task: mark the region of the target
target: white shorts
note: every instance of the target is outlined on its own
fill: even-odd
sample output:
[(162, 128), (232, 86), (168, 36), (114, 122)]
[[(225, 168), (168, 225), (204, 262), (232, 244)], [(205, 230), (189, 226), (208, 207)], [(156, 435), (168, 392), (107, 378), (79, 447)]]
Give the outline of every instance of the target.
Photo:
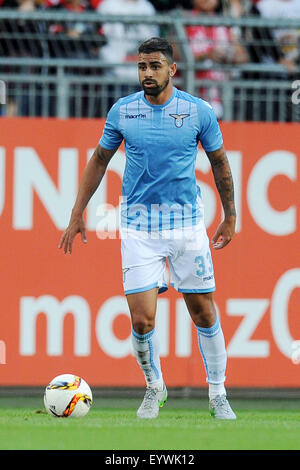
[[(159, 293), (167, 291), (169, 282), (178, 292), (187, 293), (205, 293), (215, 291), (215, 285), (214, 272), (209, 243), (204, 223), (202, 221), (199, 225), (188, 227), (182, 229), (164, 230), (160, 232), (143, 232), (129, 229), (121, 233), (122, 237), (121, 245), (123, 280), (125, 295), (146, 291), (156, 287), (159, 288)], [(170, 279), (168, 279), (166, 264), (168, 260)]]

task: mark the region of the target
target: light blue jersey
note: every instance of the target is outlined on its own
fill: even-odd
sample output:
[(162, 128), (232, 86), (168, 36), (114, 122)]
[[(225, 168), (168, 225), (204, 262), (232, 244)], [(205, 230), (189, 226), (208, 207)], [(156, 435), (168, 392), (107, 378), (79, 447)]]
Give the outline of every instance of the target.
[(106, 149), (113, 150), (120, 146), (124, 138), (125, 143), (126, 163), (122, 187), (123, 202), (121, 212), (122, 225), (137, 230), (153, 231), (194, 225), (203, 216), (201, 208), (201, 192), (196, 182), (195, 165), (199, 141), (205, 151), (215, 151), (223, 145), (222, 135), (214, 111), (208, 103), (174, 87), (172, 97), (162, 105), (152, 105), (146, 99), (142, 91), (118, 100), (109, 111), (102, 136), (99, 143)]

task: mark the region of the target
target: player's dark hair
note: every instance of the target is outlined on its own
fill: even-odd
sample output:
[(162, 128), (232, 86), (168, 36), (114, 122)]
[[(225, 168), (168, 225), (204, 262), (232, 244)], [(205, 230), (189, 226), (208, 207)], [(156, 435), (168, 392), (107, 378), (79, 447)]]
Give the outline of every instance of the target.
[(174, 62), (174, 54), (172, 45), (166, 40), (167, 39), (157, 37), (153, 37), (145, 41), (139, 46), (138, 53), (141, 54), (139, 53), (149, 54), (155, 52), (160, 52), (165, 56), (169, 63), (169, 64), (173, 64)]

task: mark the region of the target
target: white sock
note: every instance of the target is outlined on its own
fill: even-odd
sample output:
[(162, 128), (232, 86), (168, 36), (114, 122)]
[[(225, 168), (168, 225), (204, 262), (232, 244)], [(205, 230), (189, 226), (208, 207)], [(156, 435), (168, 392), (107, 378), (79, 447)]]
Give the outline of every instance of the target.
[(227, 360), (227, 356), (223, 332), (218, 317), (213, 327), (207, 328), (197, 327), (198, 341), (199, 348), (202, 356), (207, 376), (206, 379), (209, 385), (209, 399), (215, 398), (216, 395), (226, 394), (224, 383), (226, 378), (225, 375)]
[(132, 327), (132, 340), (133, 350), (136, 357), (137, 361), (141, 368), (144, 374), (147, 386), (147, 387), (154, 388), (161, 390), (163, 389), (163, 381), (160, 363), (159, 350), (159, 345), (158, 336), (155, 328), (151, 331), (145, 334), (137, 334)]
[(215, 398), (218, 395), (226, 395), (226, 390), (224, 384), (224, 383), (219, 384), (215, 384), (209, 383), (209, 398), (210, 400)]

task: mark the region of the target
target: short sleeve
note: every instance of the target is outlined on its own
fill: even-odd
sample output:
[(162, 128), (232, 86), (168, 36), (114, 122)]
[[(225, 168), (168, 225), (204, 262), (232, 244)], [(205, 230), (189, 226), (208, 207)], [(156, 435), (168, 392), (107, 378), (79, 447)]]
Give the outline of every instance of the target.
[(112, 107), (108, 113), (103, 132), (102, 136), (99, 143), (102, 147), (106, 149), (111, 150), (118, 148), (122, 142), (123, 136), (118, 127), (120, 117), (119, 116), (119, 107), (117, 101)]
[(219, 149), (223, 144), (223, 139), (219, 124), (217, 118), (213, 109), (208, 103), (202, 100), (201, 104), (202, 105), (198, 107), (200, 120), (200, 128), (198, 136), (198, 140), (200, 141), (202, 146), (205, 151), (214, 151)]

